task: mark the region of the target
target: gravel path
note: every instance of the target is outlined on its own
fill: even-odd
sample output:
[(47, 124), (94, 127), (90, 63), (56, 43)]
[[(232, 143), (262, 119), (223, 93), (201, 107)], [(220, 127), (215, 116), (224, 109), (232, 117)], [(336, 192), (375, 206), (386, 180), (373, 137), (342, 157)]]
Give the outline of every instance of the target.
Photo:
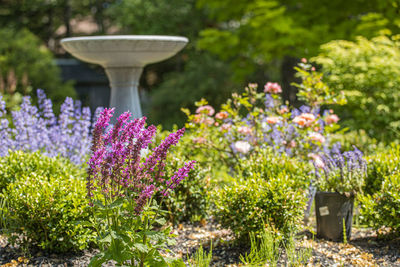
[[(400, 267), (400, 238), (385, 241), (377, 238), (375, 232), (370, 229), (364, 228), (358, 229), (353, 227), (352, 238), (348, 244), (339, 243), (316, 239), (312, 239), (310, 231), (306, 231), (298, 238), (297, 247), (305, 247), (312, 248), (312, 256), (307, 266), (391, 266)], [(207, 250), (212, 240), (213, 247), (213, 257), (212, 266), (230, 266), (228, 267), (240, 266), (239, 255), (246, 253), (245, 249), (232, 245), (233, 237), (229, 230), (221, 229), (216, 223), (205, 223), (202, 225), (196, 226), (185, 224), (177, 226), (173, 231), (177, 236), (177, 245), (171, 249), (178, 256), (186, 258), (187, 255), (193, 253), (201, 244)], [(57, 266), (87, 266), (92, 256), (96, 254), (96, 250), (87, 250), (79, 254), (49, 255), (38, 252), (34, 253), (28, 258), (23, 257), (17, 248), (10, 247), (5, 238), (0, 236), (0, 266), (40, 266), (44, 267)], [(111, 263), (106, 266), (115, 266)]]

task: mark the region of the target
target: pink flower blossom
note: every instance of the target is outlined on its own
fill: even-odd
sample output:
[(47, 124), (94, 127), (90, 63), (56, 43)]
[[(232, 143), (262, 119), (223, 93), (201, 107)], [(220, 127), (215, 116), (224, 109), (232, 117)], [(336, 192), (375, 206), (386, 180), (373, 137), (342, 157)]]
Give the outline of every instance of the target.
[(294, 140), (291, 140), (288, 145), (289, 148), (293, 148), (296, 147), (297, 144), (296, 143)]
[(286, 107), (282, 107), (278, 112), (280, 113), (278, 114), (283, 114), (289, 112), (289, 109)]
[(206, 106), (202, 106), (198, 108), (197, 107), (196, 113), (200, 114), (201, 113), (207, 114), (208, 116), (212, 116), (215, 112), (214, 108), (213, 107), (209, 105), (204, 105)]
[(243, 154), (247, 154), (250, 150), (251, 149), (251, 145), (248, 142), (244, 141), (238, 141), (234, 143), (234, 148), (239, 152)]
[(303, 63), (307, 63), (307, 59), (306, 58), (302, 58), (301, 61)]
[(248, 86), (250, 88), (257, 88), (258, 86), (258, 84), (256, 83), (249, 83)]
[(218, 112), (215, 116), (216, 119), (222, 120), (228, 118), (228, 113), (224, 111), (220, 112)]
[(299, 116), (301, 116), (307, 120), (308, 121), (313, 121), (315, 120), (315, 116), (313, 114), (309, 113), (304, 113)]
[(277, 94), (282, 92), (281, 86), (277, 83), (273, 83), (269, 82), (266, 84), (265, 84), (264, 88), (264, 92), (267, 93)]
[(339, 117), (335, 114), (330, 114), (332, 115), (328, 115), (325, 119), (325, 122), (328, 124), (337, 123), (339, 121)]
[(206, 118), (205, 118), (203, 122), (207, 125), (213, 125), (215, 121), (213, 118), (208, 118), (210, 117)]
[(304, 126), (306, 122), (306, 120), (300, 116), (296, 116), (293, 120), (293, 122), (299, 125), (300, 126)]
[(303, 126), (308, 127), (312, 125), (312, 124), (315, 120), (315, 116), (313, 114), (309, 113), (304, 113), (300, 115), (295, 117), (292, 121), (300, 126)]
[(194, 115), (194, 117), (193, 122), (197, 124), (201, 122), (201, 115), (199, 114), (198, 114)]
[(206, 143), (206, 139), (203, 137), (198, 137), (193, 139), (193, 143), (202, 144)]
[(320, 143), (324, 143), (326, 141), (325, 137), (320, 134), (321, 133), (316, 132), (312, 132), (309, 134), (309, 138), (313, 141), (320, 142)]
[(224, 131), (230, 131), (232, 127), (232, 125), (228, 123), (223, 124), (221, 125), (221, 129)]
[(309, 158), (311, 158), (314, 162), (315, 166), (322, 169), (326, 166), (325, 165), (322, 159), (319, 155), (313, 153), (309, 153), (311, 154), (308, 154)]
[(280, 118), (275, 116), (269, 116), (271, 117), (267, 117), (266, 120), (268, 124), (275, 124), (279, 122), (280, 120)]
[(246, 126), (241, 126), (238, 128), (238, 132), (245, 135), (248, 135), (252, 133), (252, 129)]

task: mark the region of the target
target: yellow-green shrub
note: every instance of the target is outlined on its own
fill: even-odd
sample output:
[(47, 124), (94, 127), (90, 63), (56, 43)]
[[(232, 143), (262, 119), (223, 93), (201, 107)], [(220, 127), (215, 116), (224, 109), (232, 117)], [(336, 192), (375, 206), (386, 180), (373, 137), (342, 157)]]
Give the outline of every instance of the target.
[[(2, 159), (2, 163), (8, 162), (7, 168), (1, 173), (3, 181), (7, 181), (0, 196), (3, 202), (0, 212), (4, 233), (8, 236), (11, 243), (16, 243), (26, 247), (37, 247), (43, 250), (58, 252), (64, 252), (86, 248), (94, 238), (93, 230), (80, 223), (89, 218), (88, 207), (88, 202), (86, 198), (86, 181), (80, 176), (75, 176), (80, 172), (79, 168), (58, 158), (51, 159), (37, 152), (32, 154), (19, 152), (13, 152)], [(9, 175), (7, 180), (3, 178), (5, 174)]]

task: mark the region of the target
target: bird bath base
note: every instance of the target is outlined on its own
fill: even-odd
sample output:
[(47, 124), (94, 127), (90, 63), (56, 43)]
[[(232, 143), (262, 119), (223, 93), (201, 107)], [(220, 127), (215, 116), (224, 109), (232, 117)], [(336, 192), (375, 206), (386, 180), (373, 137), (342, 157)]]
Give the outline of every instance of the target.
[(132, 113), (135, 118), (139, 118), (143, 116), (142, 115), (139, 97), (138, 89), (140, 77), (142, 73), (143, 69), (142, 67), (106, 67), (105, 70), (110, 82), (110, 87), (112, 88), (110, 96), (110, 107), (115, 107), (115, 114), (119, 115), (128, 110)]

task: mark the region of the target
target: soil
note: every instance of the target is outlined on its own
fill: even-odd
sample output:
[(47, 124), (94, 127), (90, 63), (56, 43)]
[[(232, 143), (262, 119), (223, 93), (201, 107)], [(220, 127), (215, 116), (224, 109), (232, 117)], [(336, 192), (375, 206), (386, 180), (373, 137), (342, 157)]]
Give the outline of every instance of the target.
[[(395, 266), (400, 267), (400, 238), (393, 238), (387, 239), (378, 237), (376, 232), (368, 228), (359, 228), (353, 227), (351, 240), (346, 244), (329, 241), (315, 238), (310, 231), (306, 230), (298, 236), (296, 246), (298, 249), (305, 248), (312, 248), (312, 254), (306, 266)], [(176, 236), (177, 241), (177, 245), (171, 248), (172, 252), (177, 256), (185, 259), (196, 251), (201, 244), (207, 252), (212, 242), (212, 261), (211, 266), (241, 266), (239, 257), (247, 252), (246, 248), (235, 246), (233, 242), (234, 238), (230, 231), (222, 228), (217, 224), (213, 222), (203, 222), (202, 225), (181, 224), (174, 228), (173, 232)], [(84, 251), (78, 254), (47, 254), (40, 251), (32, 251), (29, 256), (24, 255), (19, 248), (10, 246), (5, 237), (0, 236), (0, 266), (40, 266), (44, 267), (57, 266), (87, 266), (91, 257), (95, 255), (97, 251), (93, 249)], [(278, 266), (285, 266), (285, 259), (281, 258)], [(114, 266), (114, 264), (110, 263), (103, 266)]]

